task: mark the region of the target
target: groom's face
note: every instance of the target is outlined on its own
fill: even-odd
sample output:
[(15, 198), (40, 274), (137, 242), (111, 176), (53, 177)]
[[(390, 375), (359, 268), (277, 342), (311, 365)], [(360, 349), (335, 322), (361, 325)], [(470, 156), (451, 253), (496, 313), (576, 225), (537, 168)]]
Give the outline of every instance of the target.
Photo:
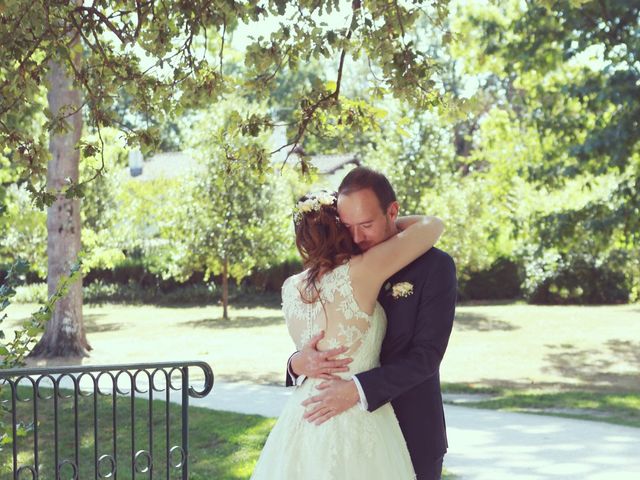
[(387, 239), (396, 233), (395, 221), (398, 213), (398, 204), (394, 201), (384, 212), (376, 195), (372, 189), (368, 188), (346, 194), (338, 195), (337, 207), (340, 219), (348, 228), (355, 243), (364, 251)]

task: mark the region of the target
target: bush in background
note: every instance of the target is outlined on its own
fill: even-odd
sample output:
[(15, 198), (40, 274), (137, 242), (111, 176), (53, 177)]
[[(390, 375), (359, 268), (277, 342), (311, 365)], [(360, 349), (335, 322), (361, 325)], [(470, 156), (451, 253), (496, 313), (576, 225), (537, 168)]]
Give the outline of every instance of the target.
[(245, 279), (243, 284), (250, 286), (261, 292), (275, 292), (279, 293), (286, 278), (303, 270), (302, 264), (299, 258), (289, 258), (283, 262), (266, 269), (258, 270)]
[(88, 285), (83, 288), (84, 301), (89, 304), (121, 303), (130, 304), (181, 305), (214, 305), (221, 299), (214, 284), (198, 284), (182, 285), (166, 290), (157, 285), (146, 286), (133, 282), (125, 283), (106, 283), (99, 280)]
[(463, 301), (468, 300), (506, 300), (520, 298), (522, 294), (521, 284), (522, 282), (522, 273), (518, 264), (510, 259), (502, 257), (498, 259), (487, 269), (470, 273), (467, 280), (462, 279), (459, 284), (458, 299)]
[(13, 299), (13, 303), (36, 303), (41, 304), (45, 303), (48, 297), (48, 288), (46, 283), (32, 283), (30, 284), (22, 285), (15, 288), (16, 293)]
[(548, 255), (537, 262), (531, 262), (527, 264), (527, 299), (530, 303), (539, 304), (613, 304), (628, 303), (632, 287), (629, 279), (611, 256), (603, 260), (594, 259), (586, 255), (576, 254), (571, 256)]

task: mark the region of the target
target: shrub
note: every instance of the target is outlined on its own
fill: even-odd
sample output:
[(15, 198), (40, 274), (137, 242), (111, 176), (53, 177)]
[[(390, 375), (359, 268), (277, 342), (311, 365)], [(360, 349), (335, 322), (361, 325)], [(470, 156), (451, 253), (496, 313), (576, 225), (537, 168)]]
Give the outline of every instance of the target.
[(128, 284), (132, 282), (145, 287), (156, 286), (160, 280), (159, 278), (149, 272), (141, 259), (127, 257), (116, 265), (113, 269), (93, 269), (86, 273), (83, 279), (83, 283), (85, 286), (98, 281), (109, 284)]
[[(46, 276), (42, 276), (35, 270), (31, 269), (29, 264), (25, 272), (21, 272), (19, 277), (20, 281), (28, 284), (35, 283), (40, 283), (44, 280), (46, 280)], [(0, 284), (5, 283), (9, 269), (10, 269), (11, 265), (0, 265)]]
[[(537, 277), (540, 281), (534, 282), (529, 278), (528, 302), (536, 304), (612, 304), (625, 303), (629, 301), (631, 290), (630, 282), (624, 272), (618, 269), (618, 265), (609, 256), (603, 261), (591, 258), (586, 255), (575, 254), (567, 257), (558, 256), (553, 265), (554, 269), (547, 268), (545, 272)], [(540, 269), (540, 264), (528, 268), (527, 270)]]
[(48, 288), (46, 283), (33, 283), (16, 287), (16, 294), (12, 301), (15, 303), (34, 303), (43, 304), (47, 301), (48, 295)]
[(261, 292), (280, 292), (282, 285), (287, 277), (300, 272), (303, 268), (299, 258), (290, 258), (279, 264), (273, 266), (267, 269), (256, 271), (244, 280), (243, 284), (250, 286)]
[(98, 280), (84, 287), (83, 294), (84, 301), (89, 304), (117, 303), (136, 304), (179, 305), (204, 305), (217, 303), (220, 297), (218, 292), (213, 284), (182, 285), (165, 291), (161, 286), (145, 286), (131, 281), (127, 284), (117, 283), (108, 283)]
[(503, 257), (498, 259), (487, 269), (470, 273), (468, 280), (460, 282), (459, 295), (459, 300), (495, 300), (514, 299), (520, 297), (522, 293), (521, 287), (522, 277), (519, 267), (513, 260)]

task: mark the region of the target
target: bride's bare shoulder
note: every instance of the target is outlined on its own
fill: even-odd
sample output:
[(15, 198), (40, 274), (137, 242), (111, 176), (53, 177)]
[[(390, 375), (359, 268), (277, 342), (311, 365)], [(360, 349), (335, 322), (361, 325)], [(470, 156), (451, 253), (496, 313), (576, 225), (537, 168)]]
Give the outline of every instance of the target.
[(348, 262), (350, 271), (351, 271), (352, 276), (354, 274), (358, 274), (362, 271), (364, 266), (363, 261), (364, 256), (363, 254), (359, 254), (351, 257)]

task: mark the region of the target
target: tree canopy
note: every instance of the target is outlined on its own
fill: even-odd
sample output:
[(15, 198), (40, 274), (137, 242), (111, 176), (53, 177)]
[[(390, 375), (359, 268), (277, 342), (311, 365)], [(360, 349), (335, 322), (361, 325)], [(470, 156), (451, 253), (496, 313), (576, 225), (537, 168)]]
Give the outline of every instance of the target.
[[(84, 134), (78, 145), (84, 158), (99, 157), (103, 150), (102, 127), (121, 127), (128, 145), (141, 145), (147, 151), (159, 142), (159, 123), (197, 106), (214, 103), (231, 93), (261, 98), (268, 96), (280, 79), (314, 59), (326, 59), (334, 63), (337, 74), (321, 74), (317, 82), (297, 94), (294, 105), (287, 106), (295, 111), (290, 129), (289, 148), (299, 143), (308, 129), (339, 129), (350, 133), (371, 122), (372, 115), (364, 101), (340, 97), (345, 61), (367, 55), (378, 83), (367, 92), (373, 100), (389, 92), (422, 108), (440, 101), (441, 93), (434, 87), (432, 59), (412, 41), (410, 33), (418, 18), (426, 14), (435, 25), (441, 25), (447, 14), (447, 2), (352, 2), (304, 0), (295, 2), (253, 0), (248, 2), (155, 0), (130, 2), (99, 0), (91, 2), (56, 2), (20, 0), (3, 4), (0, 10), (0, 38), (4, 39), (0, 60), (0, 139), (6, 148), (3, 154), (18, 168), (19, 182), (25, 184), (41, 204), (50, 204), (55, 198), (42, 181), (48, 156), (47, 135), (69, 129), (68, 119), (75, 111), (82, 111), (89, 131), (97, 131), (97, 140), (89, 142)], [(62, 64), (81, 93), (81, 104), (68, 105), (55, 115), (45, 106), (46, 76), (53, 60)], [(232, 34), (242, 25), (254, 27), (266, 22), (276, 26), (271, 33), (250, 39), (241, 69), (227, 60)], [(254, 136), (277, 121), (272, 114), (238, 118), (237, 129)], [(69, 182), (64, 191), (69, 196), (82, 195), (81, 183)], [(117, 106), (123, 97), (131, 98), (126, 118)], [(266, 166), (263, 160), (269, 152), (255, 152), (254, 162), (258, 168)], [(100, 161), (94, 170), (97, 176), (104, 170)]]

